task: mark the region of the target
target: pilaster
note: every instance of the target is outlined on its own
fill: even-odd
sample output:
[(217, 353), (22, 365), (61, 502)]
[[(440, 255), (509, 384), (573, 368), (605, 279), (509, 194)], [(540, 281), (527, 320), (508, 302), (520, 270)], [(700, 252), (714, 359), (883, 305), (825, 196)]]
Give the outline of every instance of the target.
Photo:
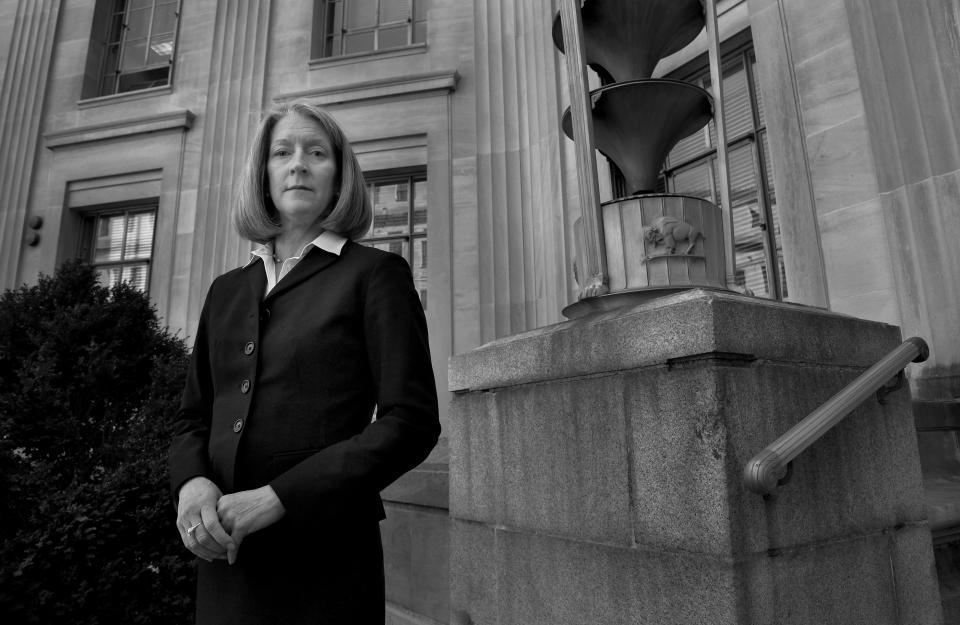
[(207, 288), (216, 276), (243, 264), (248, 259), (249, 245), (239, 237), (232, 224), (231, 217), (237, 185), (256, 126), (264, 105), (265, 69), (271, 8), (271, 0), (220, 0), (217, 4), (206, 106), (204, 112), (198, 195), (193, 240), (188, 321), (189, 327), (195, 327)]
[(480, 326), (481, 342), (560, 320), (559, 310), (568, 303), (568, 267), (564, 215), (567, 210), (563, 193), (564, 177), (560, 158), (563, 147), (558, 122), (561, 109), (557, 88), (559, 81), (557, 61), (550, 34), (553, 18), (550, 3), (494, 0), (475, 3), (477, 200)]
[(24, 240), (24, 228), (41, 124), (45, 106), (45, 94), (60, 7), (60, 0), (19, 0), (0, 88), (0, 189), (0, 289), (17, 286), (19, 261)]

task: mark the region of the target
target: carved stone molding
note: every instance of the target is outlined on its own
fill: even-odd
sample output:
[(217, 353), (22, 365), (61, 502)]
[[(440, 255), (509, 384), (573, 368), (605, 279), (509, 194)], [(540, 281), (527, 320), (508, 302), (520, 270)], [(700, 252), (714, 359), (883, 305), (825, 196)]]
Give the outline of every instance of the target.
[(308, 99), (320, 105), (328, 105), (399, 96), (421, 95), (433, 92), (446, 93), (454, 91), (459, 80), (459, 74), (454, 69), (434, 72), (396, 76), (342, 85), (329, 86), (283, 94), (274, 98), (275, 103), (297, 99)]
[(183, 109), (170, 112), (85, 126), (74, 127), (67, 130), (51, 132), (44, 135), (46, 147), (51, 149), (114, 138), (180, 128), (188, 131), (192, 126), (196, 115), (189, 110)]

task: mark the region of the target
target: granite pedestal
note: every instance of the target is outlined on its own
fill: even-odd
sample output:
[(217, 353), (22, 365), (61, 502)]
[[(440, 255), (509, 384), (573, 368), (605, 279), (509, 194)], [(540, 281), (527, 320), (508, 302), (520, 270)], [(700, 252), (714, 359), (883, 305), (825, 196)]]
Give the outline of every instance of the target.
[(816, 309), (723, 293), (694, 290), (623, 310), (597, 314), (493, 342), (451, 360), (449, 384), (454, 394), (450, 419), (451, 622), (459, 624), (747, 624), (928, 625), (942, 622), (930, 534), (925, 515), (916, 439), (907, 390), (892, 393), (883, 405), (871, 398), (794, 462), (791, 481), (769, 500), (746, 490), (741, 479), (746, 461), (901, 342), (898, 328)]

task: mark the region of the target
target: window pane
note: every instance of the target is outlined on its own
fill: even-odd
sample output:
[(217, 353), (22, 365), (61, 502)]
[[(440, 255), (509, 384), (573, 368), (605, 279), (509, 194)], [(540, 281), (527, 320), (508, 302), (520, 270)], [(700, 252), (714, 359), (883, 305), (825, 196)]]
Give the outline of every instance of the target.
[(414, 181), (414, 200), (413, 229), (415, 233), (421, 233), (426, 232), (427, 226), (427, 210), (428, 206), (427, 197), (427, 184), (426, 180)]
[(156, 68), (121, 75), (117, 88), (117, 92), (121, 93), (134, 90), (150, 88), (167, 84), (169, 79), (169, 65)]
[(710, 144), (706, 127), (679, 141), (669, 154), (667, 162), (671, 167), (689, 160), (710, 149)]
[(333, 34), (341, 35), (344, 27), (343, 20), (343, 3), (340, 2), (335, 3), (333, 9), (334, 11), (329, 33)]
[(125, 265), (122, 270), (121, 277), (122, 281), (141, 291), (146, 291), (148, 275), (148, 265), (144, 264), (138, 264), (134, 265)]
[(408, 242), (405, 240), (399, 240), (371, 242), (364, 242), (364, 245), (397, 254), (407, 258), (408, 256)]
[(158, 4), (155, 10), (152, 27), (152, 35), (156, 35), (162, 33), (174, 33), (176, 22), (176, 2)]
[(98, 268), (97, 278), (100, 285), (110, 287), (119, 283), (121, 279), (121, 266), (111, 266)]
[(359, 28), (374, 27), (377, 23), (377, 0), (349, 0), (346, 4), (346, 18), (344, 26), (347, 30), (351, 30)]
[(426, 41), (426, 21), (419, 21), (414, 23), (413, 30), (412, 43), (422, 43)]
[(753, 144), (748, 142), (739, 146), (730, 152), (728, 161), (733, 209), (732, 214), (734, 233), (735, 261), (737, 270), (742, 272), (745, 287), (754, 295), (766, 297), (773, 296), (766, 265), (765, 224), (763, 209), (758, 200), (758, 182), (754, 162)]
[(134, 39), (145, 39), (149, 33), (150, 20), (152, 11), (149, 9), (132, 10), (128, 11), (126, 17), (126, 24), (127, 28), (126, 37), (128, 41)]
[(374, 50), (374, 31), (367, 32), (348, 34), (344, 36), (344, 54), (348, 54), (372, 51)]
[(128, 0), (127, 5), (130, 10), (135, 10), (147, 8), (151, 8), (153, 4), (153, 0)]
[[(339, 20), (342, 14), (340, 3), (332, 0), (323, 0), (315, 14), (315, 22), (313, 26), (313, 43), (312, 58), (318, 58), (327, 57), (340, 54), (339, 44), (342, 25)], [(333, 44), (333, 36), (337, 36), (336, 48)], [(318, 48), (317, 41), (321, 42)]]
[(407, 181), (378, 184), (373, 185), (372, 201), (374, 217), (372, 228), (368, 236), (377, 237), (409, 233), (409, 186)]
[(328, 41), (325, 56), (332, 56), (341, 54), (342, 39), (340, 35), (332, 36)]
[(410, 0), (380, 0), (380, 13), (379, 24), (402, 21), (407, 21), (411, 16)]
[(136, 258), (150, 258), (152, 253), (152, 246), (154, 231), (154, 212), (129, 215), (127, 219), (127, 233), (124, 254), (124, 259), (128, 260)]
[(427, 304), (426, 295), (428, 288), (427, 240), (426, 238), (415, 238), (413, 241), (413, 256), (411, 266), (413, 277), (415, 287), (420, 294), (422, 304), (425, 310)]
[(727, 126), (727, 136), (731, 139), (753, 130), (753, 119), (746, 72), (739, 60), (735, 66), (725, 68), (723, 84), (724, 90), (725, 119)]
[(172, 55), (174, 47), (173, 38), (171, 34), (162, 34), (152, 38), (147, 61), (148, 65), (155, 65), (164, 63), (168, 63)]
[(378, 49), (385, 49), (399, 47), (408, 45), (408, 27), (405, 23), (404, 25), (397, 27), (382, 28), (379, 32), (379, 36)]
[(103, 262), (118, 261), (122, 259), (122, 253), (124, 221), (123, 214), (99, 219), (97, 227), (96, 240), (94, 250), (94, 262)]
[(145, 39), (132, 40), (128, 39), (125, 43), (123, 52), (122, 71), (126, 72), (138, 69), (144, 67), (145, 63), (145, 56), (147, 48), (147, 43)]
[(675, 173), (670, 180), (670, 189), (672, 193), (694, 196), (714, 202), (714, 194), (711, 173), (708, 166), (712, 159), (706, 159)]

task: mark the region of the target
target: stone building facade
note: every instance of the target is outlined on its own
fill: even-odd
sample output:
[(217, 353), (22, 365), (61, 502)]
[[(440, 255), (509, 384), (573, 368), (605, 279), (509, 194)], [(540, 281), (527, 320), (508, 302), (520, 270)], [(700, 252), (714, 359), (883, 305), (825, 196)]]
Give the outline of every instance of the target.
[[(0, 261), (0, 289), (32, 282), (67, 258), (82, 257), (102, 266), (104, 280), (129, 279), (148, 291), (165, 323), (190, 338), (211, 279), (247, 261), (249, 246), (230, 229), (229, 213), (244, 155), (260, 112), (275, 102), (302, 97), (325, 105), (345, 127), (369, 179), (378, 217), (370, 242), (409, 257), (428, 317), (436, 376), (446, 406), (447, 359), (491, 340), (562, 320), (560, 310), (577, 297), (572, 266), (572, 224), (580, 213), (572, 145), (559, 129), (566, 102), (564, 59), (550, 38), (557, 0), (0, 0)], [(740, 290), (895, 324), (930, 343), (931, 359), (910, 369), (916, 416), (931, 480), (948, 492), (958, 453), (954, 428), (960, 426), (960, 210), (960, 111), (960, 0), (806, 0), (720, 0), (719, 9), (730, 134), (731, 183)], [(384, 493), (390, 517), (384, 523), (389, 609), (393, 622), (447, 622), (447, 452), (443, 442), (425, 464)], [(708, 129), (677, 146), (664, 169), (663, 187), (716, 200), (715, 141)], [(704, 82), (706, 39), (702, 37), (661, 63), (655, 74)], [(600, 158), (601, 199), (617, 192), (617, 174)], [(953, 528), (949, 494), (942, 495), (940, 535), (947, 541)]]

